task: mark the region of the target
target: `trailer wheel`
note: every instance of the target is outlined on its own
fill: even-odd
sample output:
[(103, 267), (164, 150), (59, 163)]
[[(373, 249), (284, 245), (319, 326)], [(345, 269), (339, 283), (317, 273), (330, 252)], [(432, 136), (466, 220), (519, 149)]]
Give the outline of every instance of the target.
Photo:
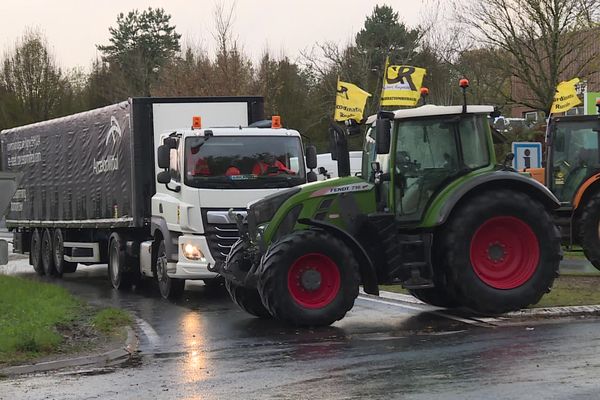
[(580, 224), (579, 230), (580, 242), (583, 248), (585, 256), (593, 264), (596, 269), (600, 270), (600, 192), (592, 196), (589, 200), (583, 207), (580, 219), (579, 218)]
[(111, 283), (114, 288), (121, 291), (131, 288), (133, 281), (132, 274), (128, 273), (126, 264), (127, 260), (125, 244), (121, 236), (117, 233), (113, 233), (110, 237), (109, 241), (108, 258), (108, 272)]
[(35, 229), (31, 234), (30, 253), (30, 263), (33, 267), (36, 273), (41, 276), (45, 274), (44, 268), (42, 264), (42, 260), (41, 245), (42, 239), (39, 230)]
[(156, 264), (156, 268), (158, 284), (161, 295), (164, 299), (175, 300), (181, 297), (184, 291), (185, 285), (185, 280), (183, 279), (170, 278), (167, 273), (167, 265), (168, 261), (165, 248), (164, 241), (161, 240), (158, 247)]
[(46, 276), (60, 277), (63, 275), (57, 272), (55, 267), (53, 251), (52, 234), (50, 229), (44, 229), (42, 237), (41, 248), (41, 256), (43, 269)]
[(466, 203), (455, 211), (442, 238), (446, 256), (450, 283), (455, 288), (458, 302), (475, 311), (486, 314), (498, 314), (519, 309), (538, 302), (545, 293), (549, 292), (554, 280), (558, 275), (559, 264), (562, 257), (559, 232), (552, 220), (551, 216), (539, 202), (522, 193), (509, 190), (494, 190), (468, 199)]
[(341, 319), (353, 306), (358, 293), (359, 283), (358, 265), (350, 248), (334, 236), (319, 230), (306, 230), (293, 232), (270, 246), (262, 259), (258, 281), (258, 288), (263, 304), (275, 318), (297, 326), (325, 326)]
[(63, 234), (61, 229), (55, 229), (53, 236), (53, 254), (55, 267), (58, 274), (61, 275), (64, 273), (72, 273), (76, 271), (77, 267), (77, 263), (69, 262), (64, 260), (64, 239)]

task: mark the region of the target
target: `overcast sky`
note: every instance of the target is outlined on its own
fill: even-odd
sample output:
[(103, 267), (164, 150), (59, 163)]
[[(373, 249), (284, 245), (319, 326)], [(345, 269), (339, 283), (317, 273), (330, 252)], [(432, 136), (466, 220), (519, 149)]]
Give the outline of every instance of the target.
[[(44, 33), (60, 65), (69, 68), (78, 66), (89, 67), (92, 59), (98, 56), (95, 45), (108, 43), (109, 34), (108, 27), (116, 25), (117, 13), (149, 7), (162, 7), (170, 14), (178, 32), (183, 35), (183, 40), (202, 45), (211, 52), (213, 48), (213, 16), (215, 0), (155, 0), (151, 1), (131, 0), (0, 0), (0, 13), (2, 20), (0, 31), (0, 50), (4, 52), (11, 48), (27, 27), (38, 28)], [(312, 47), (315, 42), (334, 41), (343, 44), (349, 42), (362, 26), (366, 16), (370, 14), (376, 4), (386, 4), (393, 7), (408, 25), (413, 26), (419, 22), (425, 0), (236, 0), (234, 31), (243, 47), (252, 58), (257, 59), (267, 47), (277, 54), (283, 53), (295, 60), (300, 50)], [(223, 0), (224, 5), (232, 4), (232, 0)]]

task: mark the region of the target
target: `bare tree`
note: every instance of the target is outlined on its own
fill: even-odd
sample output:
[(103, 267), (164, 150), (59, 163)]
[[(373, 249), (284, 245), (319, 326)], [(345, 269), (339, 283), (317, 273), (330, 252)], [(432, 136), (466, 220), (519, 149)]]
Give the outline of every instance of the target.
[(473, 37), (481, 44), (495, 50), (489, 54), (494, 58), (495, 65), (506, 73), (513, 76), (513, 88), (508, 99), (514, 103), (549, 113), (556, 87), (559, 81), (577, 76), (584, 77), (591, 72), (590, 68), (600, 57), (600, 53), (588, 51), (591, 44), (598, 39), (600, 32), (597, 22), (600, 15), (600, 0), (484, 0), (458, 1), (455, 2), (458, 18), (471, 32)]

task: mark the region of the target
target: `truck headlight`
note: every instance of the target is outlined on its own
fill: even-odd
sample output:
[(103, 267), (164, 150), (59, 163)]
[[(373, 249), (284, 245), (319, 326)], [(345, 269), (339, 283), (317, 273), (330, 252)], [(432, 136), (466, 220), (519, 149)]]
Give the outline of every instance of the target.
[(182, 243), (181, 245), (182, 253), (184, 257), (190, 260), (198, 260), (205, 261), (204, 255), (203, 254), (198, 246), (194, 244), (190, 243)]

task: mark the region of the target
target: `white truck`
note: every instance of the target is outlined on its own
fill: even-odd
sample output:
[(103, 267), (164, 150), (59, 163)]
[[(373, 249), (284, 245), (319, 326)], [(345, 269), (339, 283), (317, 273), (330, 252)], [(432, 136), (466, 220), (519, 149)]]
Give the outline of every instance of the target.
[(297, 131), (281, 128), (276, 117), (271, 127), (251, 127), (253, 123), (263, 121), (263, 99), (259, 97), (203, 98), (136, 98), (99, 109), (26, 126), (5, 130), (0, 133), (3, 172), (21, 172), (23, 177), (12, 199), (6, 221), (8, 228), (14, 232), (14, 252), (29, 254), (31, 264), (39, 275), (59, 276), (76, 270), (78, 264), (108, 264), (108, 274), (114, 289), (128, 289), (142, 277), (157, 279), (161, 295), (169, 300), (182, 294), (186, 279), (202, 279), (208, 284), (215, 283), (217, 263), (222, 263), (238, 236), (237, 224), (228, 217), (228, 209), (245, 210), (247, 204), (282, 189), (306, 183), (307, 172), (304, 160), (316, 168), (316, 153), (310, 145), (305, 156), (300, 135)]

